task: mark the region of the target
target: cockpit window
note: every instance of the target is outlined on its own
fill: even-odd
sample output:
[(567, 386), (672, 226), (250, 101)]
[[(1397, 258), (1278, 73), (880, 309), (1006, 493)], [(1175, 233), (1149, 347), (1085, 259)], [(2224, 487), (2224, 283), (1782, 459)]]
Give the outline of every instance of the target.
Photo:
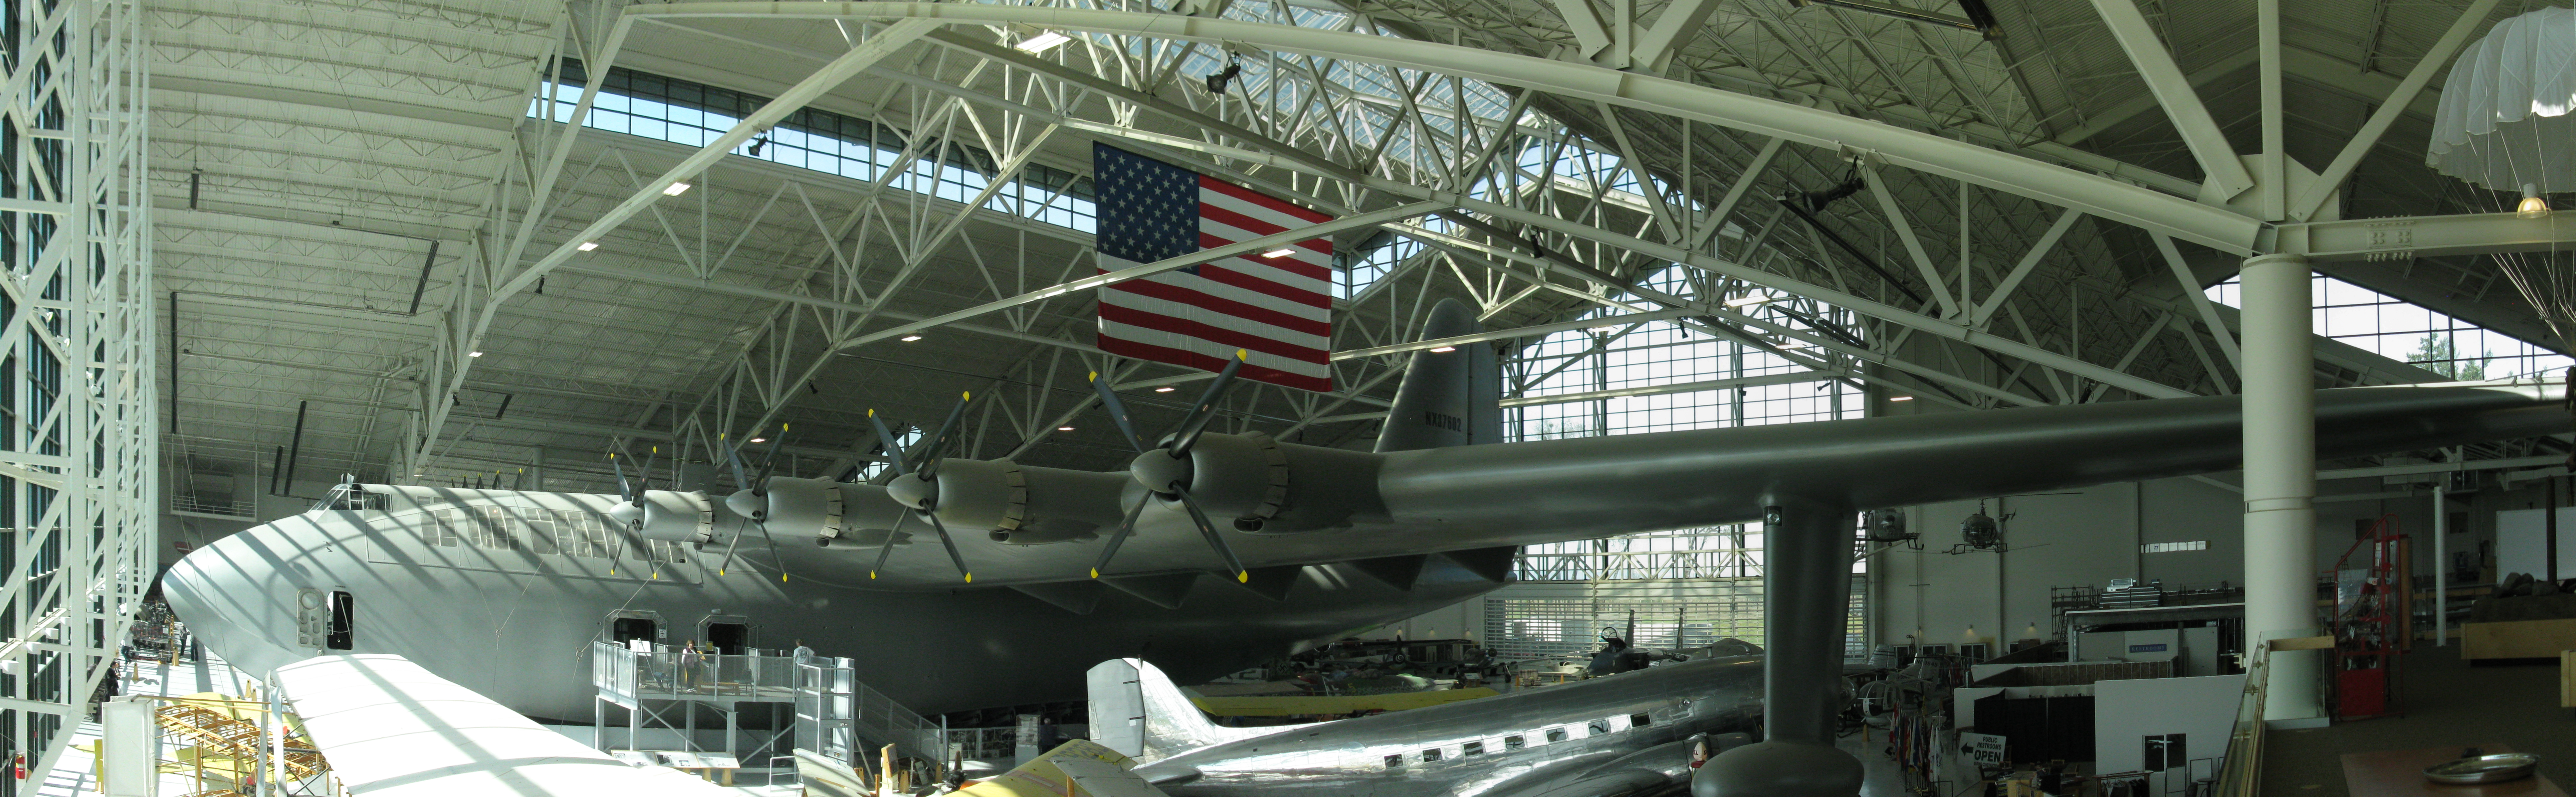
[(1651, 719), (1648, 713), (1638, 713), (1630, 716), (1630, 728), (1644, 727), (1651, 724)]
[(1548, 742), (1552, 743), (1565, 741), (1568, 737), (1567, 730), (1562, 727), (1548, 729), (1545, 733), (1545, 737)]
[(1519, 749), (1525, 746), (1525, 741), (1523, 736), (1508, 736), (1503, 739), (1503, 746), (1506, 751), (1510, 750)]
[(1587, 725), (1588, 735), (1597, 736), (1608, 734), (1612, 732), (1612, 728), (1608, 719), (1590, 721)]
[(1442, 760), (1442, 749), (1438, 748), (1431, 748), (1423, 751), (1422, 755), (1423, 761), (1427, 763)]
[(1383, 758), (1384, 766), (1389, 769), (1400, 768), (1404, 763), (1404, 757), (1399, 753), (1394, 755), (1388, 755)]
[(1464, 756), (1474, 756), (1483, 754), (1485, 751), (1483, 743), (1479, 741), (1477, 742), (1468, 742), (1464, 744), (1462, 752)]

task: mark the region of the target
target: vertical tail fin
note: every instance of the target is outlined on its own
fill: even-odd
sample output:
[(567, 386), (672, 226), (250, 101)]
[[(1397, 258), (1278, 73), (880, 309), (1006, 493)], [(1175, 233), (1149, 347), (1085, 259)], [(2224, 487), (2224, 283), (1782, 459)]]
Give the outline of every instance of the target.
[(1197, 748), (1278, 732), (1284, 727), (1227, 728), (1214, 724), (1157, 667), (1140, 659), (1126, 658), (1105, 661), (1088, 670), (1089, 720), (1092, 739), (1143, 764)]
[[(1491, 343), (1460, 344), (1450, 351), (1415, 351), (1410, 356), (1410, 362), (1382, 427), (1376, 451), (1386, 452), (1501, 442), (1502, 418), (1498, 404), (1501, 387), (1498, 357)], [(1429, 340), (1475, 334), (1484, 331), (1472, 307), (1455, 299), (1444, 299), (1432, 308), (1420, 339)]]

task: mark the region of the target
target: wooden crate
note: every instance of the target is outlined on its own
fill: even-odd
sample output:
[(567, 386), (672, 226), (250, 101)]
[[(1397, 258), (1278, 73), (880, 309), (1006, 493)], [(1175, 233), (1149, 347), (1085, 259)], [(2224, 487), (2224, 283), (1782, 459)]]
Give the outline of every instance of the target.
[(2476, 623), (2465, 623), (2460, 628), (2463, 659), (2556, 658), (2564, 651), (2576, 649), (2576, 619), (2542, 620)]

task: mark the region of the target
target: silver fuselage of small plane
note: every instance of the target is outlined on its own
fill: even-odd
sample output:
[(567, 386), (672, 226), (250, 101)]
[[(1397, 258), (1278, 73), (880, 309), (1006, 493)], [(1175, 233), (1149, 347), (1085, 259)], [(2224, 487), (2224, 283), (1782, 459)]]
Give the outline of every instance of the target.
[(1754, 731), (1760, 720), (1763, 666), (1760, 656), (1694, 660), (1563, 685), (1522, 690), (1499, 696), (1331, 722), (1187, 751), (1139, 766), (1134, 773), (1175, 797), (1274, 797), (1323, 794), (1332, 797), (1529, 796), (1553, 794), (1609, 795), (1648, 791), (1688, 782), (1693, 742), (1707, 735)]

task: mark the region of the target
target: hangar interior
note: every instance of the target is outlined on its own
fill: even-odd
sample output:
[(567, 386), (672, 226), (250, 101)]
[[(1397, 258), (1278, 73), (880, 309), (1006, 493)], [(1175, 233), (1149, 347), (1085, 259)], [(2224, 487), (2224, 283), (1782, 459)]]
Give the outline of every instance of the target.
[[(1014, 0), (970, 3), (411, 0), (8, 0), (0, 11), (0, 360), (0, 745), (11, 795), (83, 791), (118, 690), (179, 690), (184, 661), (251, 726), (303, 699), (280, 672), (343, 653), (392, 655), (578, 741), (646, 721), (633, 684), (613, 702), (601, 668), (710, 644), (718, 658), (821, 655), (911, 720), (994, 764), (1038, 761), (1038, 738), (1109, 736), (1079, 685), (1099, 659), (1148, 661), (1207, 699), (1296, 673), (1327, 698), (1340, 677), (1410, 677), (1435, 691), (1615, 689), (1688, 659), (1762, 661), (1770, 681), (1677, 681), (1635, 701), (1720, 692), (1772, 708), (1668, 739), (1689, 766), (1644, 780), (1586, 769), (1548, 794), (2328, 794), (2370, 791), (2471, 747), (2542, 753), (2538, 783), (2571, 777), (2558, 660), (2576, 641), (2559, 521), (2576, 499), (2566, 401), (2576, 277), (2562, 86), (2518, 76), (2576, 49), (2567, 8), (2524, 0), (2093, 0)], [(1130, 257), (1134, 194), (1099, 164), (1139, 156), (1304, 220), (1182, 246), (1239, 260), (1314, 258), (1313, 286), (1224, 300), (1242, 325), (1191, 321), (1192, 355), (1142, 356), (1112, 286), (1204, 277), (1195, 256)], [(1523, 744), (1510, 730), (1366, 758), (1365, 774), (1427, 793), (1540, 794), (1540, 786), (1460, 774)], [(1287, 793), (1294, 784), (1167, 774), (1269, 717), (1181, 711), (1186, 753), (1138, 730), (1133, 775), (1174, 795)], [(790, 718), (689, 704), (665, 745), (708, 753), (699, 720), (764, 727), (781, 759)], [(1118, 474), (1077, 524), (1027, 520), (1072, 474)], [(1268, 504), (1213, 487), (1239, 455), (1268, 458)], [(1205, 430), (1196, 497), (1137, 463), (1187, 453)], [(890, 793), (898, 768), (843, 742), (839, 772)], [(700, 525), (658, 537), (650, 497), (671, 495)], [(225, 781), (258, 796), (290, 790), (283, 734), (272, 774)], [(221, 570), (272, 592), (233, 594), (164, 577)], [(547, 608), (554, 591), (627, 597), (610, 612)], [(474, 502), (561, 513), (562, 537)], [(989, 474), (1009, 499), (990, 513), (960, 484)], [(492, 562), (589, 559), (598, 577)], [(788, 499), (831, 496), (799, 539)], [(1616, 733), (1683, 732), (1641, 708)], [(1761, 758), (1791, 747), (1845, 750), (1829, 762)], [(359, 523), (349, 537), (292, 537), (327, 521)]]

